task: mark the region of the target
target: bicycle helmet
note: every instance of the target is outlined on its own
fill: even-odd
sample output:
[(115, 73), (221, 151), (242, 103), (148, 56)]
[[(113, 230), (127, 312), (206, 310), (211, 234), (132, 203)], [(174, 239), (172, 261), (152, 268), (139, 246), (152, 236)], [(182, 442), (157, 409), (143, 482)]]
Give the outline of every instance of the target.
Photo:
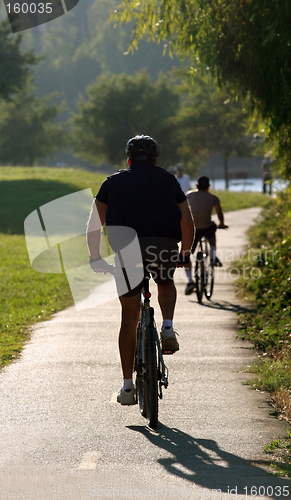
[(141, 135), (137, 135), (129, 140), (126, 145), (125, 149), (127, 156), (131, 159), (141, 161), (152, 160), (159, 155), (160, 149), (157, 143), (154, 139), (149, 136)]

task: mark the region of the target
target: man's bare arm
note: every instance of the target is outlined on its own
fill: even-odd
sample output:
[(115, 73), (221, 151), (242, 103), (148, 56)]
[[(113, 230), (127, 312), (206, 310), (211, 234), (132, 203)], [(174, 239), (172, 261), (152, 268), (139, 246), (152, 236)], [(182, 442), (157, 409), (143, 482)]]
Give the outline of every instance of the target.
[(93, 203), (87, 226), (86, 238), (90, 256), (92, 259), (97, 260), (101, 258), (100, 253), (100, 247), (101, 231), (102, 227), (105, 223), (105, 217), (107, 208), (107, 204), (105, 204), (97, 200), (96, 199)]
[(219, 227), (223, 227), (225, 226), (224, 221), (224, 217), (220, 203), (219, 201), (214, 207), (216, 211), (218, 218), (220, 222), (221, 223), (217, 226)]
[(182, 234), (182, 239), (180, 252), (182, 256), (187, 256), (190, 254), (194, 238), (195, 232), (195, 228), (193, 218), (189, 208), (187, 200), (179, 204), (179, 206), (182, 212), (181, 226)]

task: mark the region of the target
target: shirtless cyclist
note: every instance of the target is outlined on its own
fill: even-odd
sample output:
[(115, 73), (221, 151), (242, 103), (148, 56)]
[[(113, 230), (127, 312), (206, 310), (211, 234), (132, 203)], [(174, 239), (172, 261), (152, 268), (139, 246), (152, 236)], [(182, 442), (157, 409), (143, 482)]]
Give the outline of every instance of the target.
[[(217, 228), (216, 224), (211, 219), (212, 208), (214, 208), (220, 222), (218, 226), (220, 228), (226, 228), (224, 221), (224, 217), (219, 198), (209, 192), (210, 182), (208, 177), (204, 176), (199, 176), (196, 184), (197, 190), (193, 191), (188, 191), (186, 194), (191, 211), (193, 216), (196, 229), (195, 237), (191, 252), (194, 253), (197, 245), (202, 236), (206, 237), (210, 244), (210, 256), (211, 264), (216, 267), (221, 267), (222, 264), (216, 255), (216, 237), (215, 233)], [(188, 283), (185, 289), (185, 295), (189, 295), (195, 290), (195, 284), (192, 277), (192, 268), (191, 262), (185, 267)]]

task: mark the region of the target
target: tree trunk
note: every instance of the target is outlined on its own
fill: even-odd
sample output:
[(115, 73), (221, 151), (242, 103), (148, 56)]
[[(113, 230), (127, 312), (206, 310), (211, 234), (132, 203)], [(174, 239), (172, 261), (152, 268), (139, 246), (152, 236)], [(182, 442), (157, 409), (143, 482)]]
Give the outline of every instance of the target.
[(228, 167), (228, 158), (226, 157), (223, 158), (224, 162), (224, 168), (225, 184), (225, 189), (228, 190), (229, 185), (228, 174), (229, 176)]

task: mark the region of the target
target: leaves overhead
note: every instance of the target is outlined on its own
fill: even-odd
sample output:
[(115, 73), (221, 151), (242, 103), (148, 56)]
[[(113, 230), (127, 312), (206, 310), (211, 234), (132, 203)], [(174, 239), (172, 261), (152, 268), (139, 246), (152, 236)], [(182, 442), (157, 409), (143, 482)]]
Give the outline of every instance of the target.
[(165, 40), (171, 53), (176, 52), (181, 57), (189, 57), (192, 63), (193, 69), (204, 73), (209, 70), (221, 86), (227, 83), (236, 94), (249, 98), (252, 105), (261, 115), (265, 119), (270, 121), (273, 134), (279, 131), (281, 135), (281, 149), (291, 150), (291, 30), (291, 3), (279, 0), (204, 0), (163, 0), (159, 2), (151, 0), (132, 1), (124, 0), (112, 15), (116, 22), (135, 21), (131, 48), (137, 47), (138, 40), (147, 34), (150, 39)]

